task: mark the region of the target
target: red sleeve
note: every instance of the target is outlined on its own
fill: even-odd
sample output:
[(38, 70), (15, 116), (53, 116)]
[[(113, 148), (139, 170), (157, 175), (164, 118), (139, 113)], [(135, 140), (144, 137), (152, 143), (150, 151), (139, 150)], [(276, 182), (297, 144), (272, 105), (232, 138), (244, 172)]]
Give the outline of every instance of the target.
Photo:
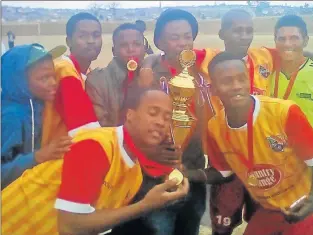
[(209, 164), (217, 170), (225, 177), (230, 176), (228, 175), (232, 174), (232, 170), (226, 161), (215, 139), (210, 136), (210, 134), (208, 134), (207, 139), (207, 148), (208, 154)]
[(71, 149), (64, 157), (62, 173), (62, 179), (57, 201), (55, 207), (58, 209), (64, 210), (76, 213), (88, 213), (91, 207), (90, 204), (96, 201), (99, 196), (104, 179), (109, 169), (110, 165), (107, 156), (105, 152), (99, 143), (93, 140), (85, 140), (73, 145)]
[(294, 148), (298, 157), (305, 161), (308, 165), (313, 166), (313, 128), (310, 124), (304, 113), (301, 111), (300, 107), (296, 105), (292, 105), (289, 109), (287, 118), (286, 123), (285, 129), (287, 136), (289, 145)]
[(206, 50), (204, 49), (201, 50), (193, 49), (194, 53), (195, 51), (196, 57), (196, 64), (199, 68), (200, 67), (205, 58), (206, 54)]
[(97, 118), (95, 113), (91, 102), (81, 83), (77, 78), (73, 77), (67, 77), (62, 79), (59, 86), (58, 95), (56, 101), (56, 107), (68, 130), (69, 131), (80, 127), (84, 125), (92, 123), (97, 122)]

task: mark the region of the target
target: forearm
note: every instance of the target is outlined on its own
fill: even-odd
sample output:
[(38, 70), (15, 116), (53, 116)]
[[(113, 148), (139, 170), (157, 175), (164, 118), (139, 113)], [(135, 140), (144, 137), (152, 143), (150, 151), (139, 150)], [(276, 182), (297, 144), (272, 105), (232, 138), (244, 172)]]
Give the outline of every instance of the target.
[(1, 183), (2, 189), (7, 186), (23, 174), (24, 171), (33, 167), (37, 164), (34, 157), (34, 153), (28, 153), (30, 154), (20, 155), (16, 156), (14, 160), (10, 162), (4, 163), (1, 164)]
[(101, 232), (112, 228), (117, 225), (140, 216), (148, 212), (152, 209), (146, 206), (142, 200), (140, 202), (124, 207), (117, 209), (109, 209), (99, 210), (94, 212), (90, 214), (76, 214), (59, 210), (58, 216), (59, 230), (60, 235), (67, 235), (76, 234), (76, 235), (89, 233), (90, 232)]
[(208, 184), (216, 184), (225, 183), (231, 180), (232, 179), (231, 175), (230, 177), (223, 177), (222, 174), (212, 167), (211, 167), (203, 170), (202, 169), (192, 170), (186, 170), (184, 173), (184, 174), (190, 181), (197, 182), (202, 182)]

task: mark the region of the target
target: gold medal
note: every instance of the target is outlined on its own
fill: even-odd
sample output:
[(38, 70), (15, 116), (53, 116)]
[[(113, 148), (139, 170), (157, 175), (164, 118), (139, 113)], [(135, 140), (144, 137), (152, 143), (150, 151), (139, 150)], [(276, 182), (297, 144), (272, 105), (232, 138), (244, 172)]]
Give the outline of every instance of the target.
[(179, 61), (182, 67), (184, 68), (188, 67), (187, 68), (191, 67), (195, 64), (196, 60), (196, 53), (192, 50), (184, 50), (180, 53), (179, 60)]
[(177, 180), (178, 181), (176, 185), (180, 185), (182, 182), (184, 177), (183, 175), (179, 170), (175, 169), (170, 173), (169, 178), (169, 180), (173, 180), (175, 177)]
[(247, 181), (250, 186), (254, 187), (258, 186), (258, 181), (257, 177), (252, 174), (251, 173), (248, 177)]
[(136, 61), (132, 59), (128, 61), (127, 66), (128, 71), (135, 71), (137, 69), (138, 65)]

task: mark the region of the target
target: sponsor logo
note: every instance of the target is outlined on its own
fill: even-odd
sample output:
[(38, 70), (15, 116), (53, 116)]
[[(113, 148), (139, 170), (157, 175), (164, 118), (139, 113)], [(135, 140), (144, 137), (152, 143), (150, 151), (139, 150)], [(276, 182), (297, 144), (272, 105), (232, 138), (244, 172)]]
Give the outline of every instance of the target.
[(260, 164), (262, 165), (256, 165), (251, 171), (247, 172), (247, 179), (251, 178), (255, 178), (256, 179), (256, 183), (255, 187), (256, 187), (263, 190), (268, 190), (276, 186), (280, 182), (282, 178), (282, 174), (280, 170), (274, 166), (272, 165), (264, 164)]
[(259, 68), (259, 72), (264, 78), (268, 78), (270, 74), (270, 72), (268, 68), (266, 68), (268, 67), (264, 65), (260, 65)]
[(270, 148), (276, 152), (283, 152), (285, 147), (286, 147), (287, 143), (287, 141), (285, 137), (281, 135), (276, 135), (278, 136), (273, 136), (267, 137), (267, 139), (269, 143)]
[(308, 93), (298, 93), (296, 94), (297, 96), (298, 97), (301, 99), (305, 99), (308, 100), (313, 101), (313, 95)]

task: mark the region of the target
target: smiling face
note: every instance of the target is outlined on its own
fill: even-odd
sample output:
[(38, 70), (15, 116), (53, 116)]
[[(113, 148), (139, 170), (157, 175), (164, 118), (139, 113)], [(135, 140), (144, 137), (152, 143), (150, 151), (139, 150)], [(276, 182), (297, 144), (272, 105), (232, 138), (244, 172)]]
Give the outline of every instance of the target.
[(92, 20), (81, 20), (76, 24), (74, 32), (72, 36), (67, 38), (67, 44), (71, 51), (76, 57), (84, 59), (86, 61), (90, 61), (96, 60), (101, 50), (102, 44), (102, 33), (101, 26), (98, 21)]
[(307, 45), (309, 39), (308, 36), (303, 35), (298, 27), (292, 27), (294, 26), (290, 27), (282, 27), (277, 30), (275, 37), (275, 41), (276, 47), (280, 56), (283, 60), (288, 60), (292, 61), (299, 57), (303, 55), (303, 50)]
[(211, 74), (212, 80), (212, 92), (220, 98), (225, 108), (230, 108), (234, 109), (242, 107), (249, 103), (250, 99), (250, 83), (247, 69), (243, 61), (239, 60), (228, 60), (219, 63), (215, 66)]
[(155, 147), (162, 143), (167, 137), (169, 130), (171, 122), (172, 114), (172, 101), (170, 97), (162, 91), (155, 90), (151, 90), (144, 93), (141, 98), (138, 107), (134, 109), (129, 109), (127, 113), (127, 123), (133, 133), (137, 134), (133, 137), (136, 141), (141, 147)]

